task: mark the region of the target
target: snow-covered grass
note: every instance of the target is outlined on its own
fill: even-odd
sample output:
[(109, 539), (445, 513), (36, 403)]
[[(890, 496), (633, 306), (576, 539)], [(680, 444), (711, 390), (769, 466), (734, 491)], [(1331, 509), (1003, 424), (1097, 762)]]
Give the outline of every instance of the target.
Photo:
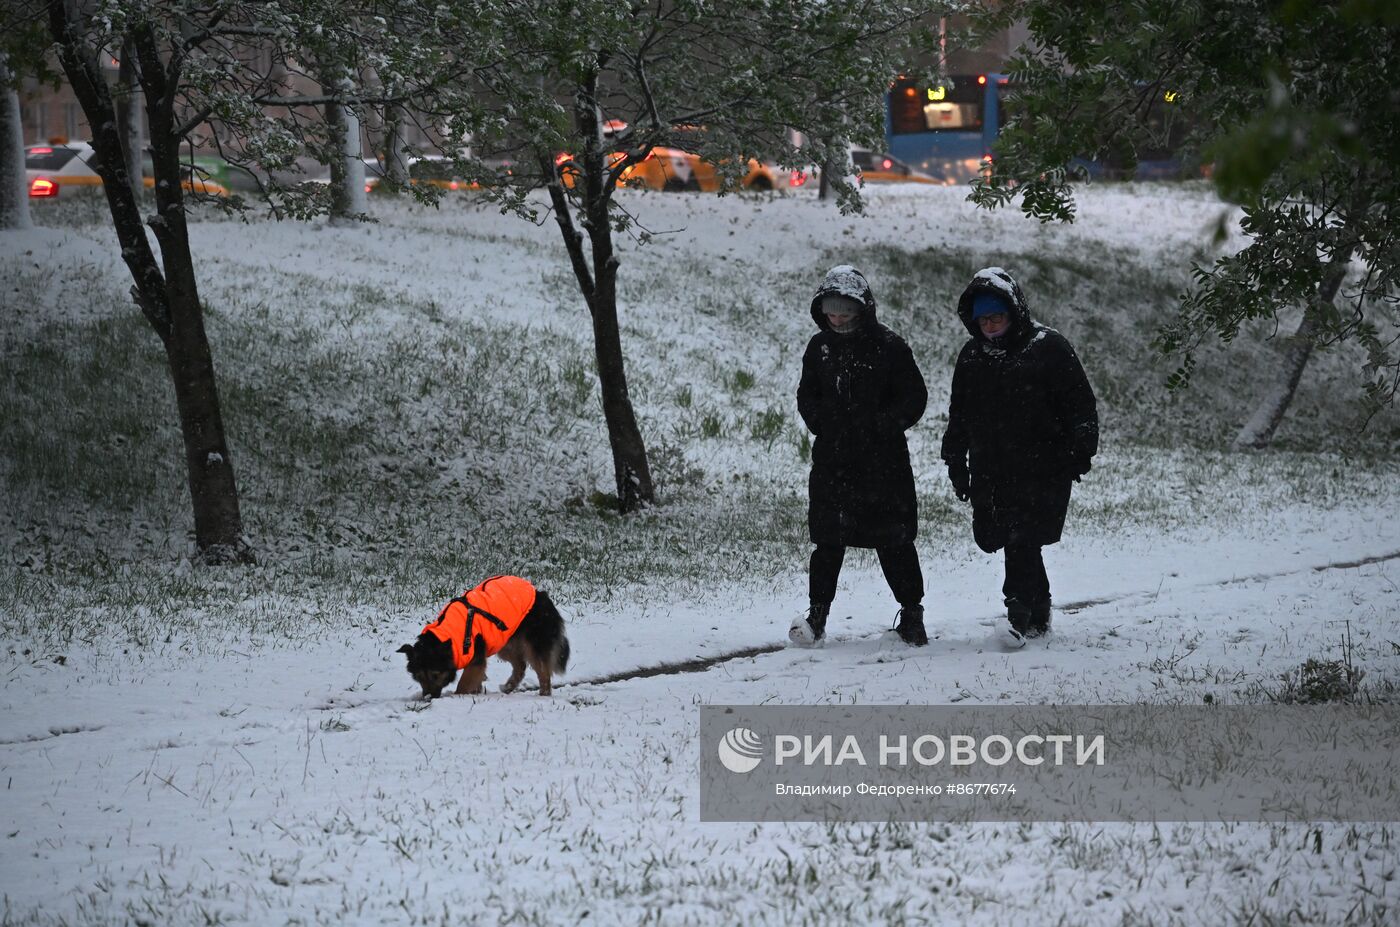
[[(1225, 453), (1279, 347), (1267, 341), (1208, 350), (1189, 393), (1169, 397), (1149, 343), (1221, 209), (1204, 187), (1142, 185), (1093, 188), (1068, 229), (970, 210), (958, 190), (874, 190), (867, 217), (843, 217), (812, 198), (624, 194), (657, 240), (624, 249), (620, 300), (632, 388), (663, 503), (623, 520), (602, 504), (611, 480), (586, 316), (550, 222), (537, 228), (464, 199), (437, 209), (377, 202), (379, 223), (354, 229), (205, 217), (193, 231), (245, 519), (259, 565), (222, 571), (191, 567), (182, 455), (161, 347), (126, 296), (125, 270), (94, 202), (36, 210), (37, 229), (0, 238), (0, 282), (7, 306), (0, 391), (0, 633), (4, 642), (0, 774), (6, 781), (0, 867), (5, 923), (541, 922), (748, 922), (1383, 923), (1395, 915), (1395, 832), (1388, 826), (702, 826), (697, 824), (697, 703), (1183, 702), (1257, 700), (1306, 659), (1353, 659), (1382, 698), (1400, 675), (1397, 560), (1315, 570), (1400, 553), (1395, 413), (1356, 432), (1356, 358), (1343, 349), (1316, 357), (1274, 452)], [(777, 642), (804, 601), (806, 439), (792, 401), (813, 288), (829, 264), (858, 264), (874, 285), (882, 318), (910, 340), (931, 388), (929, 415), (912, 433), (932, 645), (915, 653), (876, 636), (894, 610), (870, 555), (850, 556), (827, 649), (729, 660), (708, 671), (591, 685), (590, 678)], [(1072, 339), (1099, 394), (1105, 449), (1075, 496), (1065, 542), (1046, 554), (1061, 613), (1047, 645), (1009, 656), (994, 647), (1000, 564), (976, 551), (936, 456), (953, 357), (964, 337), (954, 300), (976, 268), (1000, 263), (1020, 279), (1036, 315)], [(532, 576), (563, 604), (575, 650), (569, 680), (550, 701), (522, 695), (418, 703), (394, 649), (461, 588), (497, 571)]]

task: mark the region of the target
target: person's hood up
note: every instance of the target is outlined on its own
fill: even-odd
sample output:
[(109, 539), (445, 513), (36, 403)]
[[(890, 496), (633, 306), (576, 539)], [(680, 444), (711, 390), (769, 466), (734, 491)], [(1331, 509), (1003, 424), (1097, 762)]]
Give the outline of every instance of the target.
[(1021, 288), (1011, 275), (1003, 267), (986, 267), (977, 272), (960, 297), (957, 310), (960, 319), (973, 338), (983, 339), (979, 325), (972, 319), (973, 305), (977, 296), (983, 294), (995, 295), (1007, 303), (1011, 314), (1011, 326), (1007, 334), (1028, 332), (1032, 324), (1027, 303)]
[(829, 295), (841, 295), (855, 300), (861, 305), (860, 318), (860, 329), (867, 328), (877, 321), (875, 300), (869, 284), (861, 272), (852, 266), (843, 264), (833, 267), (827, 272), (821, 285), (811, 301), (810, 309), (812, 317), (819, 328), (824, 331), (832, 330), (821, 308), (822, 297)]

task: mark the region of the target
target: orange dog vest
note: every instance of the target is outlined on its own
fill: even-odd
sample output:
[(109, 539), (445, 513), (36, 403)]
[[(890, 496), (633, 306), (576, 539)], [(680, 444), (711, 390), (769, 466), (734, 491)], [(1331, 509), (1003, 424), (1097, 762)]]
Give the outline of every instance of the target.
[(504, 575), (492, 577), (450, 602), (433, 622), (424, 627), (423, 631), (451, 645), (455, 667), (462, 670), (472, 661), (475, 637), (483, 639), (487, 658), (497, 653), (505, 646), (535, 603), (536, 591), (532, 584), (520, 577)]

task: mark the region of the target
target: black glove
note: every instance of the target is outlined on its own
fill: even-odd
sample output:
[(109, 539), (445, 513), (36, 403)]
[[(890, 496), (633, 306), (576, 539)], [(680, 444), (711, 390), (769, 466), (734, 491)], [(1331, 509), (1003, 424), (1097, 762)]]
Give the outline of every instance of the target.
[(955, 494), (959, 501), (967, 501), (971, 493), (971, 480), (969, 470), (965, 464), (954, 462), (948, 462), (948, 475), (954, 489)]

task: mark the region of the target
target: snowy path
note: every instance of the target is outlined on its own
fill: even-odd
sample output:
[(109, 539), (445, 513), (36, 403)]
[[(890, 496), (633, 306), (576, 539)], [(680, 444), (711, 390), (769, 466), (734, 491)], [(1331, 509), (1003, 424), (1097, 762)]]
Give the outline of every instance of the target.
[[(613, 673), (607, 676), (584, 679), (562, 685), (599, 685), (663, 675), (673, 675), (708, 671), (723, 663), (777, 652), (790, 647), (786, 640), (776, 643), (753, 646), (730, 652), (673, 663), (666, 663)], [(1316, 572), (1351, 569), (1378, 564), (1400, 559), (1400, 550), (1348, 560), (1245, 576), (1238, 576), (1196, 584), (1196, 586), (1223, 586), (1238, 583), (1260, 583), (1289, 578), (1309, 570)], [(1157, 588), (1087, 599), (1056, 603), (1056, 614), (1069, 615), (1094, 607), (1110, 605), (1124, 606), (1136, 599), (1145, 602), (1157, 599), (1161, 591), (1160, 583)], [(1000, 613), (993, 616), (978, 619), (978, 623), (995, 630), (1002, 626), (1004, 615)], [(871, 640), (885, 632), (846, 636), (838, 640)], [(878, 579), (868, 577), (865, 584), (878, 587)]]
[(577, 618), (571, 628), (578, 680), (549, 700), (524, 695), (418, 701), (393, 649), (399, 638), (328, 640), (304, 649), (262, 647), (228, 652), (218, 664), (172, 652), (141, 657), (99, 650), (70, 652), (62, 666), (44, 655), (12, 655), (4, 673), (0, 774), (5, 783), (0, 876), (8, 921), (248, 922), (434, 922), (448, 911), (543, 922), (634, 922), (664, 909), (667, 923), (788, 923), (845, 905), (924, 923), (998, 923), (1020, 918), (1115, 924), (1130, 910), (1166, 920), (1297, 909), (1333, 922), (1359, 902), (1395, 905), (1395, 855), (1371, 829), (1322, 828), (1323, 853), (1301, 852), (1311, 831), (1301, 826), (1009, 826), (846, 827), (697, 825), (696, 706), (703, 703), (1198, 702), (1207, 693), (1226, 701), (1310, 657), (1335, 658), (1345, 616), (1363, 666), (1392, 679), (1400, 668), (1398, 527), (1359, 510), (1288, 527), (1286, 550), (1267, 539), (1266, 527), (1134, 546), (1121, 539), (1068, 542), (1049, 565), (1065, 601), (1093, 600), (1062, 616), (1050, 641), (1008, 655), (992, 644), (995, 564), (985, 557), (928, 573), (944, 598), (923, 651), (872, 634), (890, 609), (877, 572), (854, 570), (841, 593), (832, 644), (819, 651), (784, 650), (716, 663), (710, 670), (598, 684), (588, 678), (743, 644), (780, 640), (794, 597), (747, 600), (721, 613), (717, 600), (633, 615), (620, 611)]

